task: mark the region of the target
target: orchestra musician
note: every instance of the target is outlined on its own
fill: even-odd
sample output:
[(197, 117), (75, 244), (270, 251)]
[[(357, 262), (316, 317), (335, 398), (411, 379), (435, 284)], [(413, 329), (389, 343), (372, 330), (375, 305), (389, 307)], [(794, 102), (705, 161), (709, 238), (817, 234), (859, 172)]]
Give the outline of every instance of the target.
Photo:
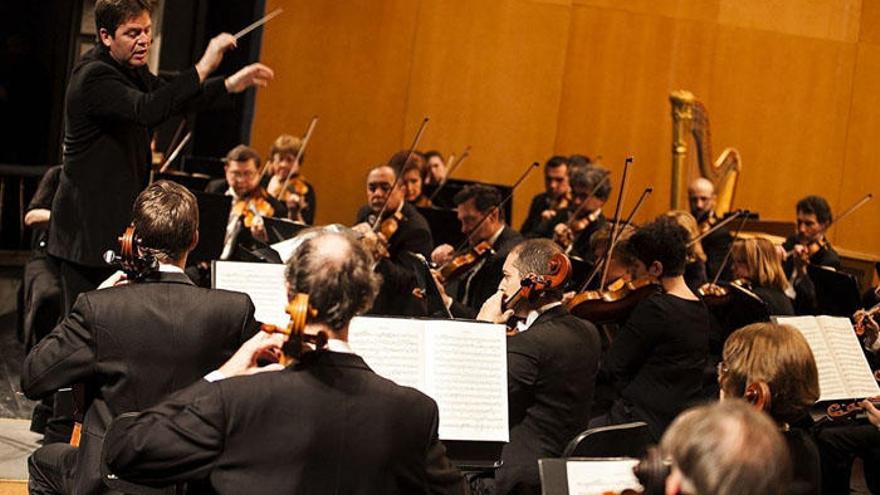
[(791, 456), (794, 480), (791, 493), (816, 494), (821, 493), (819, 452), (808, 429), (813, 425), (808, 409), (819, 399), (819, 382), (817, 365), (808, 343), (798, 330), (790, 326), (771, 323), (753, 323), (732, 333), (725, 342), (721, 361), (718, 365), (718, 379), (721, 399), (732, 398), (745, 398), (767, 413), (776, 423), (782, 433)]
[(151, 409), (116, 420), (106, 436), (105, 453), (110, 470), (123, 479), (144, 483), (167, 483), (206, 478), (216, 494), (264, 493), (453, 494), (468, 493), (462, 476), (447, 460), (444, 447), (438, 438), (438, 407), (434, 400), (412, 388), (400, 386), (374, 373), (348, 344), (349, 321), (369, 308), (380, 284), (370, 254), (348, 233), (320, 233), (304, 240), (287, 263), (288, 294), (308, 294), (309, 313), (304, 332), (313, 335), (323, 331), (330, 337), (325, 348), (304, 353), (296, 363), (278, 371), (279, 365), (270, 365), (268, 372), (257, 373), (256, 358), (284, 344), (284, 334), (262, 332), (247, 343), (217, 371), (196, 382)]
[(783, 263), (784, 270), (796, 292), (795, 309), (798, 314), (813, 314), (818, 305), (815, 287), (807, 272), (808, 265), (824, 266), (839, 270), (841, 266), (840, 258), (825, 236), (826, 231), (833, 221), (831, 208), (825, 199), (819, 196), (811, 195), (798, 201), (796, 205), (797, 227), (796, 233), (788, 237), (782, 246), (785, 256)]
[[(48, 444), (35, 451), (29, 460), (31, 494), (103, 493), (101, 477), (101, 446), (106, 428), (115, 415), (150, 407), (166, 395), (196, 380), (228, 359), (242, 343), (257, 332), (253, 304), (247, 294), (198, 288), (182, 273), (188, 254), (198, 242), (198, 209), (195, 197), (183, 187), (172, 182), (159, 181), (152, 184), (137, 197), (134, 205), (132, 223), (141, 242), (141, 253), (155, 256), (159, 263), (158, 270), (141, 281), (81, 294), (67, 317), (28, 354), (22, 369), (21, 388), (28, 397), (38, 398), (75, 383), (85, 383), (87, 400), (80, 444), (75, 448), (65, 443)], [(110, 279), (118, 283), (119, 276)]]
[(238, 258), (236, 251), (239, 247), (255, 249), (254, 240), (265, 242), (269, 240), (262, 217), (287, 218), (287, 207), (269, 194), (259, 183), (260, 155), (252, 148), (242, 144), (235, 147), (226, 154), (224, 169), (225, 178), (211, 181), (206, 187), (206, 192), (229, 195), (233, 206), (230, 211), (221, 259), (225, 260)]
[(95, 4), (95, 24), (98, 40), (96, 47), (85, 53), (73, 69), (67, 89), (65, 108), (64, 167), (57, 194), (53, 202), (48, 245), (49, 254), (59, 259), (65, 310), (69, 310), (80, 292), (93, 289), (112, 272), (101, 258), (102, 253), (115, 246), (117, 237), (128, 225), (130, 209), (137, 195), (147, 184), (151, 164), (150, 131), (172, 116), (203, 109), (228, 93), (239, 93), (253, 86), (265, 86), (274, 73), (262, 64), (251, 64), (225, 78), (207, 78), (220, 65), (225, 52), (237, 46), (234, 36), (224, 33), (212, 38), (199, 62), (169, 80), (162, 79), (149, 72), (147, 64), (152, 43), (152, 3), (146, 0), (98, 0)]
[(297, 156), (302, 146), (302, 139), (290, 135), (284, 134), (275, 139), (270, 149), (267, 166), (269, 174), (263, 177), (261, 184), (272, 197), (281, 198), (285, 181), (290, 177), (287, 187), (289, 192), (282, 195), (288, 211), (288, 219), (309, 225), (313, 224), (317, 206), (315, 188), (301, 175), (301, 167), (305, 160), (304, 152), (297, 161)]
[(533, 197), (526, 219), (522, 225), (520, 231), (523, 236), (530, 237), (549, 237), (551, 232), (538, 232), (541, 222), (548, 221), (556, 215), (560, 209), (567, 208), (571, 200), (570, 193), (568, 166), (567, 158), (562, 156), (552, 156), (544, 165), (545, 191)]
[(663, 436), (659, 449), (671, 462), (669, 473), (664, 482), (666, 494), (710, 495), (723, 494), (750, 494), (781, 495), (789, 492), (792, 467), (786, 446), (778, 429), (768, 417), (742, 401), (736, 400), (727, 400), (690, 409), (678, 416)]
[(776, 249), (772, 242), (763, 238), (750, 238), (748, 239), (738, 239), (734, 241), (731, 253), (732, 269), (734, 277), (748, 282), (748, 288), (762, 299), (766, 305), (770, 315), (791, 316), (795, 314), (791, 299), (789, 295), (794, 293), (786, 277)]
[(403, 163), (407, 156), (407, 152), (398, 152), (392, 158), (389, 164), (396, 170), (401, 170), (401, 179), (403, 186), (405, 199), (407, 203), (417, 207), (427, 207), (432, 205), (431, 200), (424, 194), (423, 187), (423, 179), (425, 175), (425, 164), (423, 159), (418, 153), (413, 153), (405, 163)]
[[(601, 209), (607, 201), (611, 192), (611, 185), (608, 179), (609, 171), (601, 167), (592, 165), (585, 168), (573, 169), (570, 175), (571, 201), (567, 209), (560, 210), (548, 223), (553, 230), (552, 236), (554, 240), (567, 250), (568, 254), (590, 262), (594, 261), (593, 254), (588, 248), (591, 236), (607, 221)], [(543, 228), (539, 226), (536, 232), (543, 232)]]
[[(696, 220), (701, 234), (706, 232), (721, 220), (716, 215), (715, 210), (717, 197), (715, 191), (714, 184), (706, 178), (699, 177), (688, 186), (688, 196), (690, 212)], [(714, 279), (729, 249), (732, 239), (729, 229), (725, 226), (720, 228), (703, 238), (700, 242), (706, 257), (706, 270), (708, 279)], [(730, 279), (729, 267), (725, 267), (720, 279), (725, 281)]]
[[(502, 270), (505, 260), (513, 247), (522, 242), (522, 236), (505, 223), (502, 210), (498, 206), (501, 202), (501, 196), (496, 188), (479, 184), (467, 185), (453, 197), (462, 232), (466, 237), (471, 249), (485, 242), (492, 249), (477, 258), (470, 268), (453, 283), (446, 281), (446, 286), (441, 293), (445, 304), (456, 318), (474, 318), (485, 301), (497, 291), (498, 285), (502, 278)], [(434, 249), (431, 255), (432, 262), (441, 267), (455, 258), (456, 254), (453, 247), (447, 244), (442, 244)], [(456, 294), (454, 298), (447, 295), (447, 291)]]
[(682, 210), (673, 210), (666, 213), (666, 215), (673, 219), (688, 231), (689, 236), (688, 241), (687, 258), (684, 275), (685, 280), (691, 291), (696, 293), (698, 289), (708, 282), (706, 267), (707, 257), (700, 242), (692, 243), (691, 241), (700, 234), (697, 222), (691, 214)]
[(424, 185), (432, 184), (433, 185), (440, 185), (446, 178), (447, 172), (446, 165), (442, 156), (439, 151), (431, 150), (423, 154), (425, 165)]
[(503, 275), (496, 293), (483, 304), (477, 319), (500, 323), (507, 322), (511, 315), (517, 317), (516, 334), (507, 339), (510, 440), (502, 450), (502, 464), (495, 474), (495, 494), (500, 495), (511, 493), (538, 493), (540, 485), (537, 460), (541, 458), (560, 456), (567, 442), (585, 428), (589, 419), (599, 359), (600, 343), (595, 326), (570, 314), (561, 303), (562, 287), (543, 292), (534, 297), (522, 299), (516, 306), (505, 311), (501, 301), (511, 299), (519, 290), (523, 279), (530, 275), (547, 275), (551, 258), (562, 253), (560, 248), (548, 239), (530, 239), (519, 244), (509, 252), (503, 266)]
[[(426, 220), (413, 206), (404, 201), (404, 190), (392, 166), (386, 165), (371, 169), (367, 177), (367, 193), (368, 203), (358, 210), (354, 230), (359, 233), (376, 261), (376, 272), (382, 275), (382, 286), (369, 314), (385, 315), (424, 316), (426, 311), (423, 302), (413, 295), (413, 291), (418, 285), (415, 265), (408, 261), (409, 253), (416, 253), (426, 257), (430, 255), (433, 243), (431, 233)], [(376, 217), (381, 211), (383, 216), (377, 223)]]
[(642, 421), (648, 423), (652, 435), (657, 441), (675, 416), (701, 398), (702, 376), (707, 363), (709, 350), (710, 316), (706, 306), (688, 287), (683, 276), (686, 261), (688, 232), (671, 218), (662, 216), (639, 229), (628, 239), (627, 246), (635, 258), (634, 279), (647, 278), (659, 282), (659, 288), (637, 304), (613, 340), (602, 367), (613, 379), (618, 396), (608, 414), (591, 420), (591, 427)]

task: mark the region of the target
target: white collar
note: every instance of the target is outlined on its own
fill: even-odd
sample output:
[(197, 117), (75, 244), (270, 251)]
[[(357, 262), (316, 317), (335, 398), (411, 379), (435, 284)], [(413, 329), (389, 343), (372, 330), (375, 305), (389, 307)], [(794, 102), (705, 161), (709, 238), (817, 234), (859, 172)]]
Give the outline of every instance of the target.
[(488, 243), (493, 246), (496, 242), (497, 240), (500, 236), (504, 229), (505, 225), (503, 223), (496, 232), (488, 239)]
[(517, 322), (517, 328), (518, 332), (523, 332), (529, 329), (531, 326), (537, 319), (540, 315), (553, 308), (562, 305), (562, 301), (555, 301), (547, 304), (535, 310), (530, 311), (527, 316), (525, 320)]
[(341, 353), (354, 354), (354, 352), (347, 341), (342, 340), (338, 339), (328, 339), (327, 345), (326, 347), (329, 351)]
[(184, 273), (184, 270), (177, 266), (169, 264), (160, 263), (159, 266), (158, 271), (164, 273)]

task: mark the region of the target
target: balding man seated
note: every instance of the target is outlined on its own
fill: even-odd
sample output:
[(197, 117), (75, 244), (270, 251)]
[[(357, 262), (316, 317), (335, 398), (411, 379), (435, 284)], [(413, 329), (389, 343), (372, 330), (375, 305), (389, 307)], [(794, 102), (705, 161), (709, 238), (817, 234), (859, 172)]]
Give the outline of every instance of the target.
[(785, 493), (791, 478), (791, 466), (787, 447), (779, 430), (770, 417), (741, 400), (725, 400), (711, 405), (694, 408), (683, 413), (673, 422), (662, 438), (660, 447), (663, 454), (671, 460), (671, 471), (665, 482), (665, 493), (685, 493), (691, 495), (740, 494), (754, 494), (771, 495)]
[(225, 364), (207, 377), (221, 379), (212, 383), (202, 379), (156, 407), (134, 416), (116, 418), (104, 442), (104, 456), (112, 472), (121, 478), (144, 484), (162, 484), (206, 478), (217, 494), (450, 494), (467, 493), (462, 476), (448, 461), (438, 437), (438, 408), (434, 401), (418, 391), (398, 385), (375, 374), (347, 344), (350, 319), (368, 310), (378, 290), (379, 278), (372, 269), (373, 259), (352, 235), (314, 230), (292, 255), (286, 272), (289, 294), (308, 293), (310, 308), (316, 312), (306, 323), (305, 334), (326, 333), (330, 340), (325, 348), (304, 353), (297, 363), (278, 372), (279, 364), (257, 369), (256, 359), (268, 351), (290, 353), (282, 335), (261, 333), (250, 340)]
[[(720, 220), (715, 213), (717, 195), (716, 197), (714, 184), (706, 178), (701, 177), (694, 180), (688, 187), (688, 196), (691, 213), (697, 221), (701, 233), (707, 231), (717, 224)], [(701, 239), (701, 244), (707, 257), (706, 266), (707, 276), (712, 280), (723, 262), (732, 241), (729, 229), (725, 226)], [(726, 281), (729, 277), (729, 269), (722, 274), (721, 279)]]

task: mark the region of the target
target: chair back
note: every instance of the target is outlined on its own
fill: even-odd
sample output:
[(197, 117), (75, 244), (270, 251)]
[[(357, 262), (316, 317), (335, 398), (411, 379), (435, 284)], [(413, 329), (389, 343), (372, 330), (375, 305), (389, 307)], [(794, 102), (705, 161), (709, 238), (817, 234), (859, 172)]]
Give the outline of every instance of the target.
[(578, 435), (568, 444), (563, 453), (562, 457), (592, 457), (596, 458), (611, 457), (621, 457), (640, 458), (645, 455), (648, 447), (653, 443), (647, 423), (643, 422), (632, 422), (623, 424), (593, 428), (586, 430)]

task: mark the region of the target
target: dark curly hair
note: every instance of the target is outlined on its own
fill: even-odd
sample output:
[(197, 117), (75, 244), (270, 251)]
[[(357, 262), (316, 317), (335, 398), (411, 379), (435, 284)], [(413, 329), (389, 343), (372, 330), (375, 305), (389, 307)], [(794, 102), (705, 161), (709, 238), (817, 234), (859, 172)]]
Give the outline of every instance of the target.
[(628, 250), (647, 267), (655, 261), (661, 262), (663, 269), (662, 277), (668, 277), (682, 275), (685, 269), (687, 254), (687, 246), (689, 235), (686, 229), (680, 225), (673, 219), (665, 216), (661, 216), (652, 222), (640, 227), (630, 238), (628, 242)]
[(107, 30), (110, 35), (115, 37), (115, 33), (120, 24), (131, 18), (138, 16), (145, 11), (151, 14), (153, 10), (153, 6), (151, 0), (98, 0), (95, 5), (95, 13), (96, 33), (99, 33), (102, 28)]

